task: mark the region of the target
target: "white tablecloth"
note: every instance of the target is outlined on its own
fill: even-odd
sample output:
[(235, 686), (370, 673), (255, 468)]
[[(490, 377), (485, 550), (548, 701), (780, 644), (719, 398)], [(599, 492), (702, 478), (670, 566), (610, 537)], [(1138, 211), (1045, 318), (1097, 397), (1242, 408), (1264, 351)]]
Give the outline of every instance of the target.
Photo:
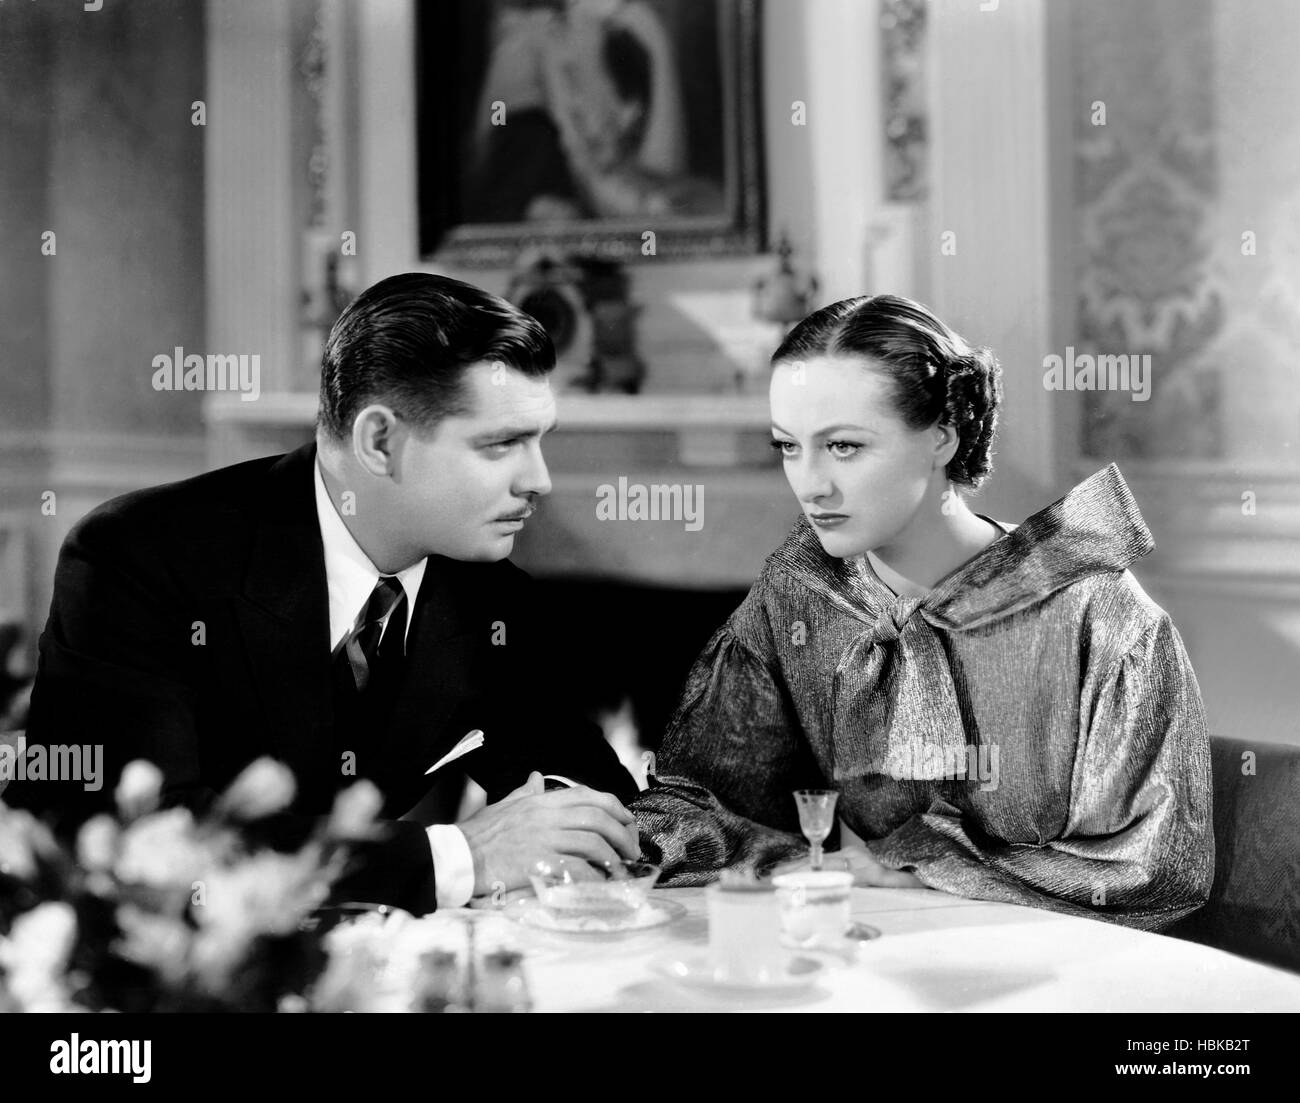
[(511, 922), (511, 935), (526, 955), (526, 972), (537, 1011), (923, 1011), (1300, 1010), (1300, 975), (1256, 963), (1200, 945), (1088, 919), (1064, 917), (1041, 910), (962, 899), (926, 889), (853, 889), (853, 917), (882, 931), (882, 937), (861, 945), (854, 964), (828, 964), (810, 989), (788, 996), (695, 990), (658, 976), (650, 967), (653, 959), (702, 953), (707, 947), (707, 917), (703, 889), (668, 889), (654, 894), (683, 903), (688, 913), (670, 925), (608, 942), (536, 931)]

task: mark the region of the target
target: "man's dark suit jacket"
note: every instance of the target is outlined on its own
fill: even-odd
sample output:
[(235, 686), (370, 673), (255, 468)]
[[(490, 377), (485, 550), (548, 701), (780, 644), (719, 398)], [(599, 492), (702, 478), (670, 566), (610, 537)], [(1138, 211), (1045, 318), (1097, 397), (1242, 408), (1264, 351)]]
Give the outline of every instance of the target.
[(87, 794), (80, 782), (13, 781), (1, 798), (12, 805), (51, 812), (64, 832), (110, 804), (120, 769), (135, 757), (151, 759), (165, 773), (164, 801), (202, 808), (254, 759), (267, 754), (289, 765), (299, 782), (291, 821), (303, 836), (352, 777), (344, 776), (341, 747), (356, 754), (356, 776), (372, 780), (385, 796), (386, 839), (365, 849), (360, 871), (345, 884), (344, 895), (424, 912), (436, 906), (433, 865), (423, 825), (397, 819), (419, 802), (432, 784), (424, 772), (474, 727), (484, 730), (485, 746), (459, 760), (494, 802), (524, 782), (530, 770), (560, 774), (629, 801), (636, 788), (595, 725), (567, 714), (554, 700), (559, 660), (529, 610), (531, 580), (508, 561), (471, 563), (431, 555), (411, 617), (405, 669), (387, 729), (349, 738), (334, 730), (327, 585), (313, 483), (314, 444), (283, 456), (256, 460), (109, 501), (78, 523), (61, 549), (50, 616), (40, 644), (27, 744), (104, 744), (103, 790)]

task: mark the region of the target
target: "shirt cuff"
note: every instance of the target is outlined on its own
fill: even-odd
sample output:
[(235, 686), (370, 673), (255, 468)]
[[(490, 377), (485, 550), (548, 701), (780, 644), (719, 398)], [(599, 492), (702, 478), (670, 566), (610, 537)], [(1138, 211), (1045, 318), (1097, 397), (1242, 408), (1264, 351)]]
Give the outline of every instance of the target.
[(548, 774), (543, 776), (546, 783), (555, 783), (545, 785), (546, 790), (569, 788), (574, 788), (578, 787), (578, 783), (562, 775), (556, 775)]
[(461, 907), (467, 904), (473, 895), (474, 883), (473, 857), (463, 832), (454, 824), (435, 824), (426, 828), (433, 859), (436, 884), (436, 900), (438, 908)]

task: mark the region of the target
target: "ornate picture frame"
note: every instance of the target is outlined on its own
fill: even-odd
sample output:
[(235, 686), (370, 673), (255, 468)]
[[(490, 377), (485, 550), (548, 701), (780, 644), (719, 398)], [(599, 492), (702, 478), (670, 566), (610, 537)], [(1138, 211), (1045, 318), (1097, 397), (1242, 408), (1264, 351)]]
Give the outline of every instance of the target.
[(537, 247), (622, 261), (641, 257), (649, 240), (657, 257), (743, 255), (763, 251), (765, 224), (760, 91), (760, 0), (422, 0), (417, 7), (416, 35), (419, 249), (424, 260), (462, 267), (512, 266), (523, 251)]

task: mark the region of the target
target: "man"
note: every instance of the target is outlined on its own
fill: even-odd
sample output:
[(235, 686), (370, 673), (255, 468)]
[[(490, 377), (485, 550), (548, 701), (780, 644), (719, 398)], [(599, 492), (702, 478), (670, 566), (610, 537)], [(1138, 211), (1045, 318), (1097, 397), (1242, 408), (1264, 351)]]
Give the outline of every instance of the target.
[[(316, 442), (281, 457), (256, 460), (110, 501), (77, 524), (61, 550), (50, 617), (42, 638), (28, 731), (28, 744), (103, 743), (107, 781), (96, 794), (76, 783), (16, 781), (2, 798), (11, 804), (55, 811), (66, 829), (108, 802), (118, 773), (133, 758), (148, 758), (164, 772), (163, 800), (201, 808), (253, 760), (268, 754), (291, 767), (299, 785), (291, 812), (303, 833), (354, 778), (368, 778), (384, 793), (385, 839), (364, 851), (362, 868), (345, 886), (346, 897), (395, 904), (417, 912), (465, 903), (472, 893), (524, 886), (533, 861), (567, 854), (607, 860), (639, 855), (634, 819), (621, 804), (637, 790), (594, 725), (566, 720), (555, 706), (545, 630), (529, 616), (529, 578), (506, 560), (517, 534), (551, 484), (539, 444), (556, 419), (548, 378), (556, 357), (543, 327), (513, 306), (467, 284), (426, 273), (386, 279), (360, 295), (335, 323), (324, 354)], [(431, 785), (425, 771), (473, 730), (484, 732), (484, 744), (459, 760), (491, 802), (459, 825), (422, 825), (411, 816)]]

